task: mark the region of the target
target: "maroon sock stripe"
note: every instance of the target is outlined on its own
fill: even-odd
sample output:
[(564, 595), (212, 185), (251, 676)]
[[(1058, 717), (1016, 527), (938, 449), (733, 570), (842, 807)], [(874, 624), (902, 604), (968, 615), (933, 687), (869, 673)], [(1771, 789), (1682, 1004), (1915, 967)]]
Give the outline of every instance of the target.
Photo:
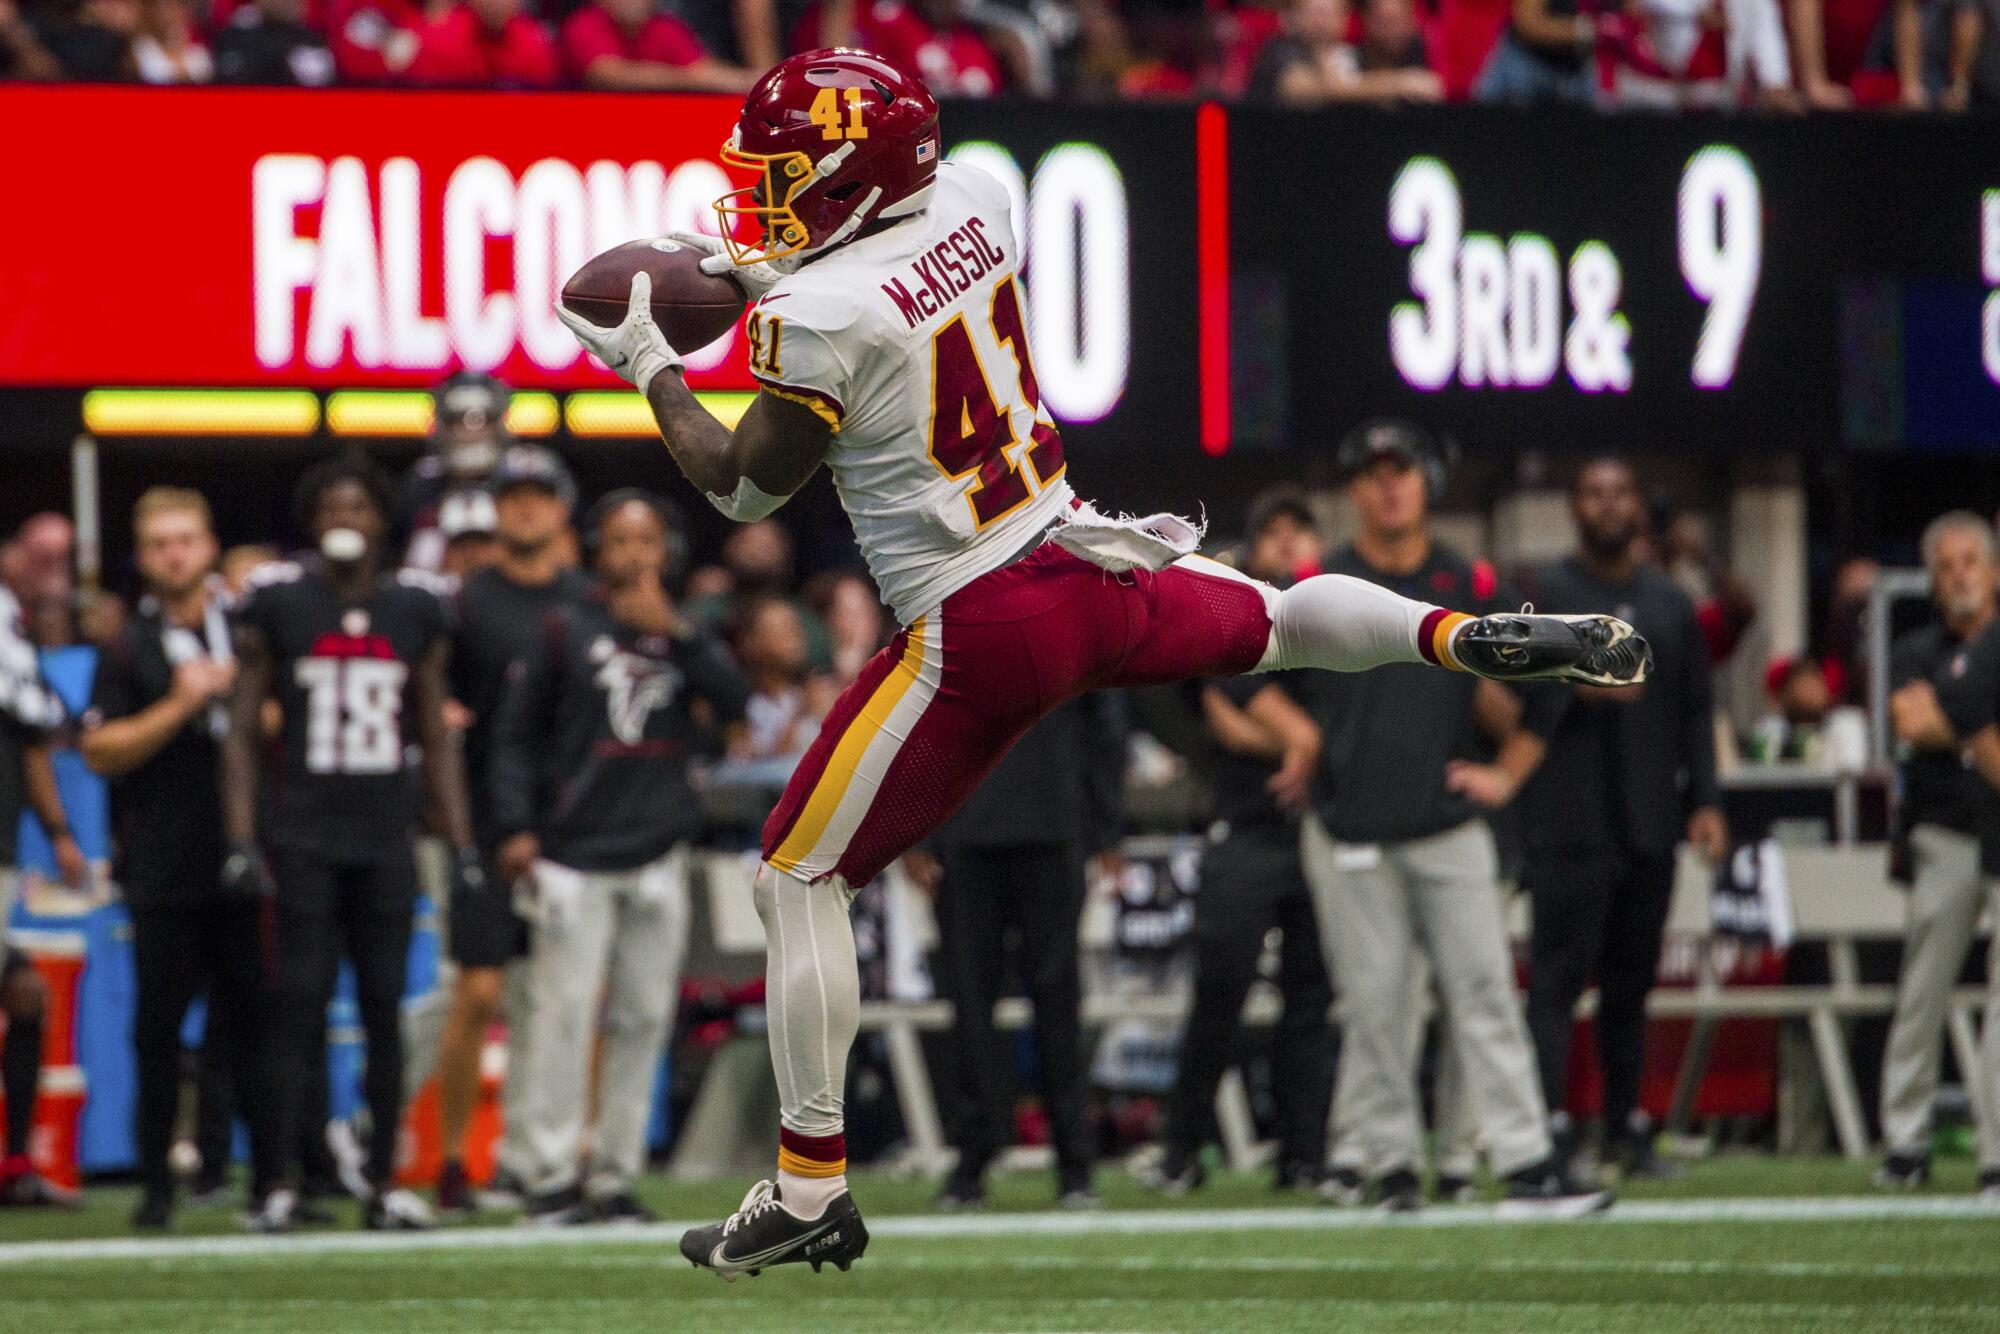
[(780, 1131), (780, 1147), (801, 1158), (816, 1162), (837, 1163), (844, 1162), (846, 1157), (844, 1134), (817, 1137), (804, 1135), (781, 1126)]
[(1417, 646), (1425, 661), (1433, 665), (1442, 666), (1434, 646), (1435, 632), (1440, 622), (1453, 613), (1443, 608), (1434, 608), (1423, 618), (1417, 639)]

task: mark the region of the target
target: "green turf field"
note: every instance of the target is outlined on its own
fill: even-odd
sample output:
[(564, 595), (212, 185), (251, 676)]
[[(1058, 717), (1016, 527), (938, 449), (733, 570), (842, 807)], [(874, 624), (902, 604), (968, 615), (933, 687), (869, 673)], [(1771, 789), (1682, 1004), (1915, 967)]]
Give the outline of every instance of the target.
[[(1114, 1331), (1467, 1330), (1940, 1331), (2000, 1329), (2000, 1212), (1971, 1207), (1969, 1167), (1948, 1163), (1930, 1191), (1886, 1200), (1867, 1191), (1866, 1169), (1831, 1161), (1739, 1159), (1702, 1164), (1681, 1181), (1633, 1189), (1613, 1217), (1571, 1224), (1499, 1225), (1484, 1208), (1433, 1209), (1411, 1223), (1333, 1211), (1275, 1196), (1254, 1178), (1229, 1177), (1190, 1200), (1160, 1202), (1106, 1171), (1107, 1212), (1087, 1217), (1049, 1212), (1043, 1178), (1008, 1178), (984, 1215), (935, 1219), (923, 1212), (929, 1183), (864, 1178), (861, 1197), (877, 1233), (867, 1258), (846, 1276), (787, 1268), (729, 1285), (680, 1262), (667, 1233), (552, 1233), (499, 1225), (399, 1242), (339, 1231), (272, 1240), (231, 1237), (226, 1211), (185, 1211), (173, 1239), (120, 1242), (130, 1192), (99, 1190), (83, 1215), (0, 1216), (0, 1329), (4, 1334), (439, 1331), (619, 1334), (624, 1331)], [(733, 1187), (652, 1185), (649, 1200), (671, 1218), (694, 1219), (733, 1205)]]

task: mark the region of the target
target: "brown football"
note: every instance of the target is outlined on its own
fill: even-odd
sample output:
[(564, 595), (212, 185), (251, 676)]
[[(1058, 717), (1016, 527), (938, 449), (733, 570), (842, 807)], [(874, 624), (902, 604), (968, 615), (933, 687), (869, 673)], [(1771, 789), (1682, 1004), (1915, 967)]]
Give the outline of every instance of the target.
[(605, 328), (616, 327), (626, 315), (633, 275), (643, 270), (651, 276), (653, 316), (669, 342), (679, 352), (693, 352), (730, 331), (746, 305), (746, 295), (729, 276), (712, 276), (699, 271), (702, 253), (665, 238), (627, 242), (591, 259), (569, 278), (561, 293), (562, 304), (587, 321)]

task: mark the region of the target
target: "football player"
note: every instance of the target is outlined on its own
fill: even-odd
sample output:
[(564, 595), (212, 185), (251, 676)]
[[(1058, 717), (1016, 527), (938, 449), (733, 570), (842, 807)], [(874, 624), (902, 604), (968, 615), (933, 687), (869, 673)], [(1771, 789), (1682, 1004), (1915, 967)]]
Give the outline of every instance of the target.
[(956, 808), (1026, 728), (1065, 699), (1092, 689), (1296, 667), (1355, 671), (1405, 661), (1506, 679), (1559, 678), (1614, 686), (1644, 679), (1648, 651), (1627, 625), (1608, 616), (1460, 615), (1349, 577), (1320, 575), (1280, 591), (1194, 554), (1200, 531), (1170, 514), (1135, 520), (1106, 517), (1071, 491), (1060, 437), (1039, 395), (1007, 190), (976, 168), (942, 162), (935, 102), (920, 83), (878, 57), (839, 48), (792, 56), (754, 86), (721, 157), (755, 178), (716, 202), (724, 236), (675, 235), (754, 295), (745, 328), (760, 392), (733, 431), (705, 411), (682, 379), (682, 358), (652, 319), (650, 278), (636, 275), (624, 321), (609, 330), (560, 309), (579, 341), (644, 395), (681, 472), (731, 520), (767, 516), (826, 464), (875, 580), (905, 628), (838, 700), (765, 827), (754, 900), (767, 932), (771, 1050), (780, 1094), (778, 1176), (754, 1187), (729, 1219), (684, 1235), (684, 1256), (727, 1277), (793, 1261), (847, 1268), (868, 1238), (844, 1179), (843, 1072), (859, 1018), (856, 958), (847, 916), (848, 897)]
[[(369, 1113), (367, 1228), (409, 1230), (432, 1226), (429, 1208), (413, 1193), (393, 1188), (394, 1155), (404, 1096), (400, 1019), (416, 888), (410, 833), (418, 814), (418, 787), (406, 772), (406, 746), (422, 745), (423, 796), (454, 852), (455, 892), (475, 891), (484, 878), (471, 836), (460, 755), (446, 728), (447, 612), (429, 576), (384, 571), (391, 502), (387, 482), (365, 459), (350, 455), (325, 462), (302, 477), (297, 496), (300, 526), (313, 535), (318, 553), (258, 569), (237, 612), (235, 647), (239, 665), (222, 753), (225, 890), (240, 896), (275, 896), (278, 1063), (276, 1100), (280, 1144), (297, 1145), (315, 1061), (324, 1061), (326, 1013), (343, 957), (352, 964), (367, 1053), (365, 1090)], [(268, 696), (282, 706), (279, 774), (259, 828), (260, 706)], [(283, 1231), (293, 1223), (299, 1204), (295, 1190), (280, 1186), (268, 1192), (250, 1223), (259, 1230)]]

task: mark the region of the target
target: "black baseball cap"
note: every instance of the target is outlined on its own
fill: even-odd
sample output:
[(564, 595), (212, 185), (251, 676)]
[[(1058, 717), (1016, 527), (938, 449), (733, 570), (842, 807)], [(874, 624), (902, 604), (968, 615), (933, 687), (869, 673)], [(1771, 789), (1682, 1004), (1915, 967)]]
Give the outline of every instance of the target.
[(1378, 417), (1367, 421), (1350, 431), (1340, 442), (1336, 461), (1341, 477), (1352, 479), (1382, 458), (1395, 458), (1410, 466), (1426, 466), (1436, 455), (1436, 447), (1430, 434), (1421, 427), (1404, 419), (1391, 417)]
[(546, 447), (529, 444), (514, 444), (504, 450), (489, 483), (492, 494), (497, 498), (516, 486), (537, 486), (555, 495), (573, 508), (577, 500), (577, 488), (573, 477), (558, 455)]

